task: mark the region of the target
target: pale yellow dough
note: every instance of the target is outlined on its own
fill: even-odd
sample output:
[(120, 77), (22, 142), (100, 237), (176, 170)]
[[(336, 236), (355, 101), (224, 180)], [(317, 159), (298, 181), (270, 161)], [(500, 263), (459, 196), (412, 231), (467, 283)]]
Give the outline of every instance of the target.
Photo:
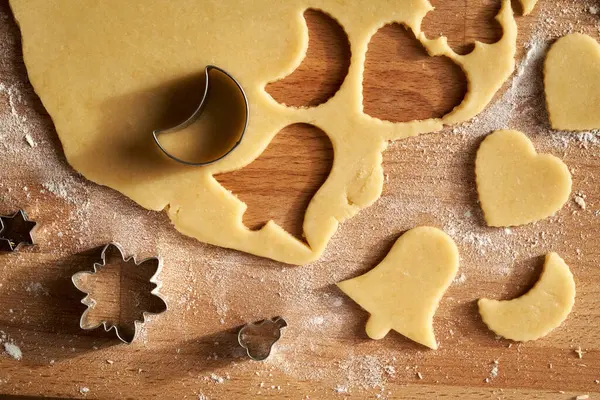
[(600, 129), (600, 45), (591, 36), (575, 33), (566, 36), (558, 40), (550, 49), (545, 61), (545, 84), (546, 100), (551, 124), (554, 129), (574, 131)]
[(382, 339), (392, 329), (412, 340), (433, 349), (438, 348), (433, 329), (433, 317), (444, 294), (456, 275), (459, 267), (459, 254), (456, 245), (448, 235), (438, 229), (430, 227), (419, 227), (409, 231), (400, 237), (384, 260), (372, 270), (365, 274), (356, 278), (338, 283), (338, 287), (371, 315), (366, 326), (367, 335), (373, 339)]
[(527, 15), (532, 12), (538, 0), (521, 0), (521, 2), (523, 9), (523, 14), (526, 15)]
[(569, 200), (572, 184), (571, 175), (566, 165), (555, 156), (537, 153), (531, 141), (521, 132), (510, 130), (501, 130), (490, 134), (481, 144), (476, 157), (476, 182), (481, 206), (488, 225), (497, 227), (518, 226), (541, 220), (555, 214)]
[[(31, 82), (53, 120), (69, 163), (88, 179), (118, 190), (150, 210), (166, 210), (178, 231), (208, 243), (236, 249), (292, 264), (304, 264), (318, 259), (340, 223), (379, 199), (383, 186), (382, 153), (390, 141), (440, 130), (445, 125), (467, 121), (482, 111), (514, 70), (517, 29), (510, 0), (505, 0), (497, 18), (504, 32), (497, 44), (476, 43), (473, 53), (462, 56), (453, 52), (444, 36), (428, 40), (421, 30), (421, 21), (433, 8), (427, 0), (380, 0), (358, 1), (326, 0), (180, 0), (176, 1), (108, 0), (92, 2), (77, 0), (11, 0), (11, 5), (22, 31), (24, 57)], [(248, 229), (241, 221), (247, 206), (213, 179), (213, 175), (240, 169), (257, 159), (280, 130), (293, 123), (312, 123), (327, 133), (333, 145), (335, 158), (330, 176), (312, 200), (306, 212), (303, 229), (307, 244), (293, 237), (272, 221), (256, 232)], [(443, 118), (394, 124), (363, 114), (362, 80), (368, 43), (381, 26), (397, 22), (409, 27), (431, 56), (446, 55), (464, 70), (469, 82), (469, 92), (461, 104)], [(232, 154), (216, 164), (203, 168), (180, 166), (159, 153), (152, 142), (155, 116), (165, 112), (165, 88), (177, 81), (201, 75), (207, 63), (217, 65), (237, 78), (247, 93), (250, 106), (249, 125), (245, 140)], [(337, 19), (345, 29), (351, 45), (351, 63), (346, 80), (334, 98), (316, 108), (296, 109), (278, 103), (265, 92), (265, 84), (285, 77), (299, 67), (308, 47), (308, 31), (303, 14), (308, 7), (320, 9)]]
[(551, 253), (546, 256), (544, 268), (539, 280), (529, 292), (518, 298), (506, 301), (501, 301), (486, 299), (480, 299), (478, 303), (481, 316), (486, 325), (495, 333), (505, 338), (517, 341), (526, 341), (535, 340), (545, 336), (558, 326), (567, 318), (574, 304), (576, 291), (573, 275), (563, 259), (555, 253)]

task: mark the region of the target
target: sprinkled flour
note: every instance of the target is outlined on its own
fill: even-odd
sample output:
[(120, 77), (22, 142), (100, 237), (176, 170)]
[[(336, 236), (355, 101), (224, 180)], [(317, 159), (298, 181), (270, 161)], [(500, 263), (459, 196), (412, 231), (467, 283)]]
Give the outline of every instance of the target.
[[(437, 384), (452, 386), (458, 378), (451, 374), (471, 373), (473, 388), (486, 376), (499, 382), (516, 367), (502, 357), (502, 375), (497, 364), (489, 366), (490, 354), (473, 350), (473, 336), (477, 343), (494, 339), (482, 328), (474, 333), (465, 329), (478, 320), (473, 300), (486, 295), (507, 298), (522, 292), (540, 264), (541, 256), (560, 247), (576, 266), (579, 259), (575, 249), (594, 242), (585, 229), (571, 246), (562, 227), (565, 220), (580, 224), (579, 217), (596, 209), (591, 191), (583, 190), (584, 179), (574, 181), (574, 199), (557, 215), (531, 226), (502, 229), (487, 228), (479, 207), (473, 177), (473, 155), (480, 140), (494, 130), (505, 128), (520, 129), (532, 138), (538, 150), (566, 158), (575, 156), (600, 157), (600, 132), (567, 133), (554, 131), (549, 128), (543, 97), (542, 64), (548, 45), (558, 36), (580, 28), (561, 22), (553, 2), (546, 1), (537, 28), (522, 50), (525, 54), (504, 90), (485, 111), (471, 121), (435, 134), (396, 142), (383, 154), (386, 184), (380, 201), (343, 223), (320, 260), (304, 267), (293, 267), (230, 250), (213, 247), (176, 233), (164, 213), (144, 210), (120, 194), (85, 180), (68, 166), (50, 119), (39, 112), (41, 107), (22, 71), (8, 75), (22, 77), (7, 81), (0, 75), (0, 169), (19, 170), (19, 182), (0, 182), (0, 199), (6, 212), (16, 204), (23, 204), (31, 218), (44, 220), (36, 234), (40, 253), (46, 254), (49, 272), (41, 271), (20, 286), (11, 279), (0, 279), (0, 290), (20, 291), (34, 304), (55, 298), (54, 274), (79, 268), (77, 254), (113, 240), (121, 243), (128, 253), (142, 257), (160, 254), (165, 264), (160, 276), (170, 309), (168, 316), (151, 317), (139, 333), (136, 351), (145, 351), (149, 361), (135, 355), (132, 366), (122, 354), (129, 350), (96, 349), (98, 363), (108, 377), (144, 381), (159, 360), (184, 369), (168, 379), (189, 388), (189, 398), (224, 398), (217, 394), (229, 386), (227, 373), (247, 384), (255, 375), (254, 390), (281, 397), (288, 388), (284, 379), (308, 382), (306, 398), (317, 399), (327, 396), (313, 382), (327, 382), (324, 391), (341, 399), (350, 392), (356, 398), (402, 398), (401, 393), (389, 394), (390, 383), (406, 385)], [(392, 332), (382, 341), (368, 341), (363, 327), (369, 315), (340, 292), (333, 283), (364, 273), (378, 264), (401, 233), (415, 226), (428, 224), (444, 229), (456, 242), (461, 254), (460, 270), (435, 316), (434, 329), (441, 348), (433, 353)], [(270, 358), (263, 363), (242, 362), (243, 350), (224, 351), (222, 334), (244, 323), (278, 315), (284, 316), (289, 324)], [(62, 345), (36, 351), (40, 367), (59, 369), (80, 361), (90, 350), (83, 343), (70, 343), (74, 336), (40, 332), (39, 337)], [(34, 314), (15, 303), (8, 314), (14, 324), (43, 324), (46, 332), (52, 331), (50, 322), (34, 320)], [(21, 67), (6, 64), (19, 44), (0, 39), (0, 66), (7, 72)], [(567, 8), (567, 14), (586, 9), (585, 18), (598, 20), (596, 3), (586, 1)], [(7, 357), (21, 359), (23, 355), (13, 339), (1, 339)], [(523, 373), (536, 368), (526, 356), (521, 358)], [(7, 272), (23, 267), (14, 257), (5, 266)], [(19, 332), (18, 343), (28, 343), (30, 332)], [(518, 350), (518, 346), (501, 348), (512, 358)], [(99, 389), (88, 380), (89, 398)], [(459, 360), (468, 372), (458, 371), (454, 360)], [(435, 368), (441, 359), (449, 368)], [(334, 343), (348, 347), (343, 354)], [(164, 340), (165, 336), (177, 338), (177, 343)], [(69, 390), (88, 388), (73, 385)]]
[(21, 360), (23, 355), (21, 350), (18, 346), (13, 343), (7, 342), (6, 342), (2, 345), (4, 345), (4, 349), (5, 351), (8, 355), (16, 360)]

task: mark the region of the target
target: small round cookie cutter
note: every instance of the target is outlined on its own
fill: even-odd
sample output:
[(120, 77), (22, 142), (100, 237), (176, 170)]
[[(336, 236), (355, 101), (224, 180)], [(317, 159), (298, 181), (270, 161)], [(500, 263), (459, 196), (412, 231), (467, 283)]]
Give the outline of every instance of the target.
[[(228, 72), (214, 65), (208, 65), (205, 69), (205, 79), (204, 92), (200, 104), (189, 118), (180, 124), (171, 128), (155, 130), (153, 132), (153, 137), (155, 142), (164, 154), (173, 160), (179, 163), (191, 166), (204, 166), (212, 164), (226, 157), (240, 145), (248, 126), (249, 114), (249, 105), (246, 93), (239, 82)], [(239, 91), (244, 101), (244, 117), (245, 119), (243, 128), (238, 140), (234, 145), (223, 154), (213, 159), (207, 161), (197, 162), (182, 159), (174, 155), (160, 143), (159, 136), (163, 134), (178, 132), (187, 128), (193, 124), (201, 117), (205, 110), (211, 87), (209, 75), (213, 69), (223, 74), (233, 82)]]

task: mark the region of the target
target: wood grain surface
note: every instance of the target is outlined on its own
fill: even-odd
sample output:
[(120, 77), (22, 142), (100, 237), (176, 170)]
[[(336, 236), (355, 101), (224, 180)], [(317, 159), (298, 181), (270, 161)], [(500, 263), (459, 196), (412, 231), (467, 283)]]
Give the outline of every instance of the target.
[[(536, 127), (530, 132), (538, 150), (561, 156), (573, 171), (574, 191), (586, 199), (586, 210), (571, 202), (556, 216), (534, 225), (509, 231), (488, 229), (484, 225), (474, 189), (473, 158), (481, 137), (507, 122), (469, 125), (395, 143), (383, 154), (387, 181), (381, 201), (341, 226), (323, 259), (306, 267), (294, 267), (197, 242), (176, 233), (164, 214), (145, 211), (118, 193), (86, 181), (68, 167), (50, 119), (27, 80), (17, 29), (6, 0), (0, 0), (0, 95), (0, 120), (26, 115), (19, 123), (29, 127), (15, 143), (0, 134), (0, 215), (23, 207), (39, 225), (36, 246), (0, 257), (0, 341), (17, 344), (24, 354), (20, 361), (0, 353), (0, 397), (5, 399), (50, 398), (130, 399), (436, 399), (572, 399), (579, 395), (600, 396), (600, 289), (597, 284), (600, 193), (595, 175), (600, 171), (600, 149), (591, 141), (566, 132), (568, 146), (549, 131), (544, 110), (529, 113)], [(434, 319), (440, 350), (431, 352), (393, 333), (381, 341), (368, 340), (363, 330), (367, 314), (334, 287), (334, 282), (363, 273), (380, 261), (403, 230), (426, 224), (443, 228), (456, 240), (461, 252), (461, 278), (449, 290)], [(327, 176), (334, 155), (325, 133), (305, 125), (294, 125), (281, 132), (258, 160), (242, 170), (216, 177), (249, 206), (243, 220), (252, 230), (272, 219), (301, 239), (303, 214), (308, 202)], [(429, 58), (412, 35), (399, 25), (382, 27), (370, 44), (364, 82), (365, 112), (385, 120), (402, 121), (443, 115), (459, 103), (467, 88), (462, 71), (444, 58)], [(113, 239), (141, 258), (158, 254), (165, 260), (161, 280), (170, 311), (150, 319), (133, 345), (123, 345), (101, 330), (82, 332), (79, 327), (82, 294), (73, 287), (70, 276), (98, 261), (100, 246)], [(543, 340), (520, 344), (496, 338), (481, 322), (474, 303), (479, 297), (510, 298), (524, 293), (538, 278), (543, 254), (550, 250), (558, 252), (574, 270), (578, 293), (575, 307), (567, 322)], [(309, 106), (325, 102), (340, 86), (348, 66), (347, 39), (333, 18), (311, 9), (305, 13), (310, 32), (309, 54), (300, 68), (284, 80), (268, 85), (268, 90), (277, 101), (296, 106)], [(430, 36), (445, 34), (456, 51), (470, 52), (474, 40), (492, 43), (502, 34), (494, 19), (500, 0), (431, 1), (438, 8), (425, 19), (424, 30)], [(549, 26), (568, 26), (599, 38), (600, 21), (585, 9), (592, 1), (542, 1), (532, 16), (518, 18), (520, 59), (536, 25), (544, 18)], [(243, 323), (283, 314), (289, 324), (272, 357), (262, 364), (247, 360), (236, 344), (236, 332)], [(495, 122), (503, 111), (494, 109), (482, 120)], [(23, 139), (26, 132), (37, 142), (29, 148)], [(530, 102), (527, 98), (519, 107), (527, 112)], [(544, 94), (538, 88), (531, 92), (538, 98)]]

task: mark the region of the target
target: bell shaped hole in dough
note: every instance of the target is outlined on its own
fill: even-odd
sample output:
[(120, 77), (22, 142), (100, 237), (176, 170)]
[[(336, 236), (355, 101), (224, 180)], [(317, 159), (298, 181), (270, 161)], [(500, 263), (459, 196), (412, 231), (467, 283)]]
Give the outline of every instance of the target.
[(501, 301), (482, 298), (478, 303), (481, 317), (490, 330), (505, 338), (517, 341), (526, 341), (535, 340), (545, 336), (560, 325), (568, 316), (574, 304), (576, 291), (573, 275), (563, 259), (555, 253), (549, 253), (546, 257), (544, 268), (539, 280), (529, 292), (522, 296), (511, 300)]
[(303, 223), (306, 210), (311, 200), (329, 175), (334, 157), (331, 141), (323, 131), (309, 124), (295, 124), (285, 128), (277, 134), (260, 157), (247, 166), (239, 170), (215, 176), (219, 183), (247, 205), (242, 221), (251, 231), (260, 229), (269, 221), (275, 222), (299, 240), (303, 240)]
[(520, 0), (523, 10), (523, 15), (527, 15), (531, 13), (535, 7), (536, 4), (538, 0)]
[(531, 141), (521, 132), (510, 130), (501, 130), (491, 134), (484, 139), (477, 153), (475, 169), (477, 189), (481, 206), (488, 226), (502, 227), (522, 225), (541, 220), (552, 215), (562, 208), (570, 197), (572, 182), (570, 173), (567, 166), (555, 156), (537, 153)]
[[(350, 43), (347, 34), (337, 20), (330, 15), (320, 10), (309, 9), (304, 12), (304, 17), (308, 31), (309, 39), (306, 55), (296, 70), (286, 77), (268, 84), (265, 89), (277, 102), (292, 107), (314, 107), (326, 102), (336, 94), (347, 76), (351, 57)], [(310, 85), (305, 84), (310, 81)]]
[(338, 287), (371, 315), (366, 326), (367, 335), (373, 339), (383, 339), (392, 329), (412, 340), (433, 349), (438, 348), (433, 329), (433, 318), (444, 293), (451, 284), (458, 271), (459, 261), (458, 249), (452, 239), (439, 229), (430, 227), (419, 227), (408, 231), (399, 238), (383, 261), (372, 270), (358, 277), (338, 283)]

